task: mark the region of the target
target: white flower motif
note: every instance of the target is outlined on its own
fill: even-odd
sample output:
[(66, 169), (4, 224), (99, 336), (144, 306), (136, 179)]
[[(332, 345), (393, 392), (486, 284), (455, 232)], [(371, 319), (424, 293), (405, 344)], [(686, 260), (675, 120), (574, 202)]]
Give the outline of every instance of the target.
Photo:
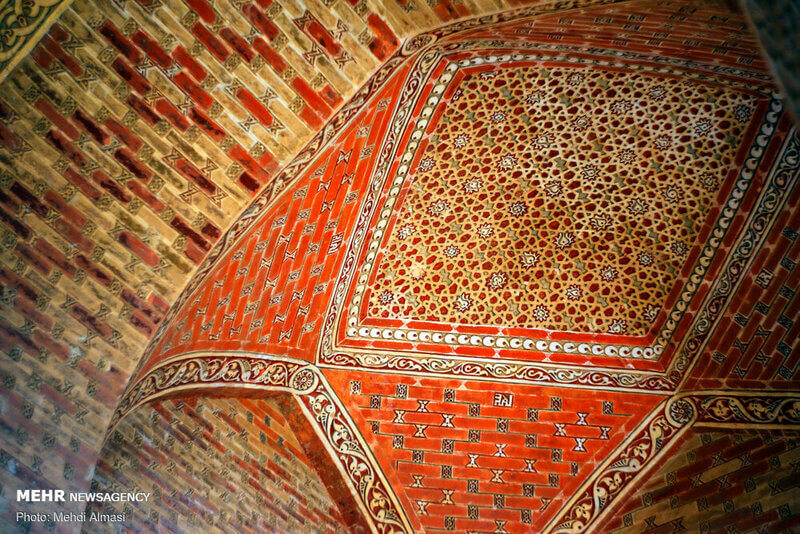
[(511, 169), (517, 166), (516, 156), (512, 155), (506, 155), (501, 158), (500, 164), (499, 162), (498, 166), (500, 169), (507, 170)]
[(590, 225), (597, 230), (603, 230), (607, 228), (611, 225), (611, 221), (610, 217), (606, 214), (599, 214), (591, 217), (589, 221)]
[(460, 294), (457, 298), (454, 306), (456, 310), (460, 312), (464, 312), (468, 310), (471, 306), (473, 301), (471, 297), (465, 293)]
[(581, 172), (584, 179), (589, 180), (596, 178), (599, 176), (600, 171), (598, 166), (593, 164), (587, 164), (582, 167)]
[(591, 120), (589, 116), (584, 114), (577, 117), (572, 121), (572, 128), (576, 131), (582, 131), (586, 130), (591, 123)]
[(549, 181), (545, 183), (544, 189), (547, 196), (554, 197), (560, 195), (563, 189), (562, 183), (559, 180), (555, 179)]
[(639, 199), (631, 199), (627, 204), (627, 208), (629, 212), (633, 215), (639, 215), (644, 214), (647, 210), (647, 202)]
[(712, 122), (708, 119), (704, 118), (697, 120), (694, 124), (694, 129), (698, 135), (706, 135), (711, 132), (712, 128)]
[(461, 148), (467, 145), (469, 141), (470, 137), (468, 134), (467, 134), (461, 133), (463, 134), (459, 134), (454, 140), (454, 143), (453, 143), (456, 148)]
[(752, 114), (752, 108), (746, 105), (742, 105), (737, 106), (734, 110), (734, 115), (738, 121), (743, 122), (749, 120)]
[(492, 225), (488, 223), (485, 223), (478, 227), (477, 232), (479, 237), (486, 239), (492, 236), (494, 232)]
[(438, 216), (449, 209), (449, 204), (446, 200), (438, 199), (431, 204), (428, 209), (428, 213), (434, 216)]
[(456, 257), (459, 253), (460, 251), (459, 247), (458, 247), (454, 245), (450, 245), (446, 247), (444, 252), (447, 257), (452, 258)]
[(622, 114), (626, 113), (632, 109), (632, 103), (628, 100), (617, 100), (611, 104), (611, 109), (612, 113), (617, 114)]
[(419, 280), (423, 278), (425, 274), (426, 270), (424, 264), (418, 262), (414, 262), (409, 269), (409, 273), (414, 280)]
[(571, 284), (566, 290), (566, 295), (569, 300), (573, 301), (577, 301), (583, 296), (583, 292), (580, 286), (575, 284)]
[(657, 101), (663, 99), (666, 95), (666, 90), (661, 86), (657, 86), (652, 88), (648, 92), (648, 96), (652, 99)]
[(521, 262), (523, 268), (528, 269), (533, 268), (537, 263), (539, 259), (538, 254), (534, 253), (529, 253), (525, 252), (527, 253), (522, 253), (520, 262)]
[(539, 134), (533, 138), (532, 143), (533, 148), (541, 150), (542, 149), (549, 148), (553, 141), (549, 134)]
[(719, 182), (718, 178), (714, 174), (709, 172), (705, 172), (701, 177), (701, 183), (703, 187), (706, 191), (711, 192), (715, 191), (719, 187)]
[(435, 163), (434, 159), (429, 156), (424, 158), (419, 162), (418, 169), (421, 172), (425, 172), (433, 168)]
[(504, 112), (500, 111), (496, 111), (491, 115), (490, 119), (496, 124), (503, 123), (506, 119), (506, 115)]
[(561, 232), (556, 236), (555, 240), (555, 244), (557, 249), (565, 249), (572, 245), (575, 241), (575, 237), (573, 233), (569, 232)]
[(493, 289), (499, 289), (503, 287), (506, 283), (506, 276), (501, 273), (493, 273), (490, 277), (488, 283), (489, 287)]
[(535, 104), (544, 101), (544, 92), (540, 90), (537, 90), (530, 93), (526, 98), (526, 102), (530, 104)]
[(545, 322), (549, 317), (549, 311), (547, 307), (543, 305), (539, 305), (534, 308), (533, 313), (533, 319), (539, 322)]
[(644, 319), (650, 323), (654, 322), (657, 317), (658, 313), (658, 308), (654, 305), (648, 305), (648, 307), (644, 310), (643, 315)]
[(498, 73), (495, 71), (488, 71), (486, 72), (482, 72), (481, 74), (481, 78), (484, 79), (492, 79), (496, 77)]
[(573, 86), (575, 86), (579, 85), (583, 82), (584, 78), (583, 74), (579, 73), (573, 73), (569, 75), (567, 79), (567, 83)]
[(466, 180), (463, 184), (464, 190), (468, 193), (473, 193), (478, 191), (482, 188), (483, 184), (482, 179), (477, 177), (475, 177)]
[(684, 242), (680, 241), (676, 241), (671, 244), (670, 248), (673, 254), (680, 257), (685, 256), (688, 252), (688, 246)]
[(666, 150), (672, 146), (672, 138), (667, 134), (662, 134), (655, 138), (654, 143), (657, 149), (662, 150)]
[(652, 256), (648, 253), (646, 252), (642, 252), (638, 254), (638, 262), (643, 266), (648, 266), (652, 264), (653, 264), (654, 260)]
[(509, 208), (509, 212), (513, 215), (518, 217), (523, 215), (529, 210), (525, 202), (518, 201), (511, 204)]
[(663, 188), (661, 192), (663, 197), (667, 202), (674, 203), (678, 203), (683, 197), (683, 191), (679, 188), (675, 186), (669, 186)]
[(614, 268), (610, 266), (606, 266), (601, 270), (600, 275), (603, 280), (608, 282), (612, 281), (616, 279), (618, 275), (618, 271)]
[(402, 240), (406, 239), (413, 234), (416, 230), (416, 226), (412, 223), (408, 223), (401, 226), (398, 231), (398, 237)]
[(381, 304), (385, 305), (390, 303), (394, 298), (394, 294), (391, 292), (387, 290), (385, 290), (379, 295), (378, 299)]
[(623, 164), (629, 164), (633, 162), (636, 158), (636, 153), (631, 149), (621, 149), (617, 154), (617, 159)]
[(609, 327), (608, 332), (611, 334), (622, 334), (627, 331), (627, 321), (620, 319), (614, 319)]

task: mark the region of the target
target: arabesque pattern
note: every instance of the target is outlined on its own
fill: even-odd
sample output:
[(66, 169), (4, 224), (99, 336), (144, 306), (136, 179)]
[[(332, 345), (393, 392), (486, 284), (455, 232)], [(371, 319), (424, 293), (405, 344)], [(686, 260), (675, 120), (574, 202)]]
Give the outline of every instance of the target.
[(396, 219), (369, 296), (369, 316), (480, 325), (484, 324), (641, 336), (648, 334), (683, 266), (723, 182), (735, 176), (734, 158), (755, 110), (757, 97), (733, 89), (696, 83), (685, 79), (594, 68), (536, 66), (495, 68), (468, 75), (451, 96), (439, 121), (430, 127), (426, 149), (420, 148), (408, 195), (395, 209)]

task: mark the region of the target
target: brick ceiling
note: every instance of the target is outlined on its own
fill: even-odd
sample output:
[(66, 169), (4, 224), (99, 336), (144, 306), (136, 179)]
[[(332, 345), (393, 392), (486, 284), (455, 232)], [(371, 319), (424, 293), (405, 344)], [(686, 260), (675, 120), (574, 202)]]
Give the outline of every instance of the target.
[[(800, 417), (797, 331), (798, 139), (743, 15), (715, 2), (586, 2), (590, 7), (544, 3), (447, 26), (450, 21), (520, 6), (513, 2), (284, 2), (128, 1), (121, 3), (74, 2), (4, 81), (0, 97), (1, 338), (6, 392), (4, 455), (21, 469), (2, 473), (4, 488), (34, 483), (87, 488), (100, 455), (103, 484), (115, 479), (114, 458), (137, 454), (128, 443), (142, 425), (131, 419), (100, 453), (107, 430), (145, 403), (178, 394), (252, 395), (255, 390), (289, 393), (292, 400), (270, 407), (308, 416), (300, 435), (316, 434), (327, 456), (316, 510), (335, 497), (334, 523), (357, 508), (361, 524), (378, 531), (565, 532), (603, 525), (623, 529), (658, 505), (658, 524), (710, 520), (665, 512), (651, 497), (674, 492), (684, 504), (685, 470), (713, 468), (698, 460), (697, 439), (729, 443), (735, 425), (762, 425), (790, 450)], [(730, 499), (737, 511), (756, 504), (743, 485)], [(639, 491), (651, 496), (641, 511), (631, 500)], [(304, 451), (299, 464), (315, 464), (314, 452)], [(800, 513), (775, 507), (787, 522)]]

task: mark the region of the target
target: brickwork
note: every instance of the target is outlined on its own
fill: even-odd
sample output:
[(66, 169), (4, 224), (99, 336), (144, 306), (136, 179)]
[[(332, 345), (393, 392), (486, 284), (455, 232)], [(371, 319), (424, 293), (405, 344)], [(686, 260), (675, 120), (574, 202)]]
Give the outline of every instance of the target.
[(796, 208), (800, 200), (800, 188), (795, 186), (757, 253), (741, 278), (741, 290), (736, 293), (686, 383), (684, 389), (714, 389), (724, 387), (776, 390), (797, 388), (797, 378), (800, 371), (800, 272), (796, 265), (800, 260), (800, 213)]
[[(86, 489), (93, 479), (102, 487), (121, 487), (131, 479), (161, 492), (156, 509), (132, 510), (131, 528), (262, 530), (306, 531), (309, 523), (344, 530), (364, 511), (337, 498), (361, 490), (331, 483), (331, 470), (313, 475), (337, 443), (359, 458), (359, 471), (346, 483), (364, 488), (379, 478), (348, 419), (349, 410), (416, 529), (430, 531), (528, 532), (540, 530), (664, 397), (629, 390), (670, 393), (683, 376), (640, 345), (632, 346), (619, 329), (545, 331), (541, 338), (503, 324), (449, 325), (387, 317), (399, 334), (366, 321), (354, 292), (372, 282), (366, 259), (381, 258), (380, 234), (401, 216), (385, 199), (414, 183), (404, 181), (403, 164), (419, 164), (409, 146), (428, 137), (428, 98), (453, 103), (456, 88), (436, 85), (459, 61), (478, 76), (502, 56), (507, 67), (598, 70), (598, 79), (672, 77), (688, 87), (722, 87), (748, 95), (746, 100), (705, 97), (681, 103), (709, 110), (713, 101), (745, 103), (752, 121), (735, 127), (742, 150), (724, 155), (707, 221), (698, 221), (697, 245), (687, 250), (666, 301), (687, 314), (676, 320), (665, 310), (652, 330), (672, 321), (665, 361), (674, 355), (755, 207), (770, 167), (790, 128), (744, 16), (717, 2), (629, 2), (563, 12), (568, 3), (535, 3), (542, 14), (508, 15), (500, 26), (472, 23), (400, 44), (416, 32), (467, 16), (534, 2), (459, 0), (285, 0), (146, 0), (111, 2), (77, 0), (0, 86), (0, 505), (0, 529), (10, 530), (13, 491), (19, 487)], [(682, 388), (797, 388), (797, 192), (785, 175), (779, 199), (784, 205), (737, 291), (732, 303), (712, 301), (724, 315), (707, 348), (697, 336), (697, 363)], [(171, 401), (140, 409), (125, 419), (94, 469), (108, 424), (131, 374), (190, 351), (249, 351), (323, 364), (339, 398), (305, 396), (305, 409), (287, 417), (293, 424), (310, 412), (329, 427), (330, 442), (304, 457), (285, 424), (271, 401)], [(693, 134), (728, 136), (737, 110), (725, 109), (717, 131), (694, 123)], [(779, 521), (795, 521), (779, 498), (759, 503)], [(635, 150), (657, 150), (638, 138), (643, 128), (618, 125)], [(723, 245), (707, 271), (693, 272), (711, 242)], [(413, 52), (437, 37), (435, 63)], [(659, 438), (645, 429), (648, 458), (658, 458)], [(381, 479), (374, 510), (392, 510)], [(180, 497), (202, 470), (195, 501)], [(294, 392), (319, 379), (306, 368)], [(680, 233), (680, 228), (659, 227), (648, 239)], [(679, 517), (659, 508), (656, 527)], [(671, 424), (671, 412), (658, 414), (654, 430)], [(691, 306), (677, 294), (692, 284)], [(675, 403), (685, 423), (692, 405)], [(403, 525), (399, 512), (380, 524)], [(246, 483), (224, 486), (227, 475)], [(617, 154), (598, 156), (606, 166)], [(713, 222), (729, 211), (725, 226)], [(789, 451), (790, 438), (775, 437)]]
[(235, 217), (371, 74), (411, 33), (458, 18), (507, 7), (518, 2), (404, 2), (256, 2), (187, 0), (104, 2), (77, 0), (69, 5), (39, 43), (0, 84), (0, 339), (2, 379), (0, 501), (4, 510), (15, 488), (32, 486), (86, 488), (113, 409), (146, 344), (195, 268)]
[(591, 472), (596, 462), (605, 458), (661, 399), (655, 396), (613, 393), (596, 393), (589, 396), (578, 390), (511, 385), (495, 386), (489, 383), (416, 377), (386, 376), (355, 372), (329, 371), (325, 373), (344, 402), (352, 406), (353, 414), (385, 471), (396, 480), (395, 489), (405, 501), (406, 510), (417, 519), (416, 528), (430, 532), (446, 531), (467, 532), (540, 532), (567, 499)]
[[(159, 531), (188, 532), (201, 530), (211, 532), (301, 532), (327, 534), (349, 531), (321, 480), (275, 400), (192, 399), (159, 402), (138, 410), (118, 427), (99, 461), (93, 484), (95, 491), (144, 491), (154, 493), (146, 505), (90, 506), (87, 511), (127, 515), (122, 527), (134, 531)], [(120, 524), (88, 523), (83, 527), (89, 531), (119, 531)]]
[(797, 433), (759, 432), (726, 432), (697, 430), (686, 436), (684, 442), (646, 483), (627, 499), (624, 505), (617, 509), (613, 518), (599, 527), (603, 532), (626, 533), (643, 532), (662, 533), (695, 532), (699, 533), (720, 532), (735, 534), (796, 532), (800, 525), (800, 448)]

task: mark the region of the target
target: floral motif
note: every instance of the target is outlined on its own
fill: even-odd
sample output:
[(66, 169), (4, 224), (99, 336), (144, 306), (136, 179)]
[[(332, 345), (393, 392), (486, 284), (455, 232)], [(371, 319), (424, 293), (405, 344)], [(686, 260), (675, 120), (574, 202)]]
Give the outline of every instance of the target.
[(611, 226), (611, 219), (608, 215), (603, 213), (603, 214), (594, 215), (590, 218), (589, 223), (594, 229), (599, 230), (605, 230)]
[(448, 210), (450, 206), (448, 202), (442, 199), (438, 199), (429, 206), (428, 210), (429, 214), (434, 216), (438, 216)]
[(704, 189), (710, 192), (716, 191), (719, 186), (719, 180), (717, 176), (709, 172), (706, 172), (701, 175), (701, 183)]
[(521, 263), (524, 268), (529, 269), (534, 267), (537, 263), (539, 259), (539, 255), (535, 253), (527, 252), (521, 255)]
[(468, 310), (471, 306), (473, 302), (472, 298), (466, 293), (463, 293), (457, 297), (454, 306), (456, 310), (460, 312), (464, 312)]
[(534, 309), (532, 314), (534, 319), (539, 322), (543, 322), (547, 320), (550, 314), (548, 308), (543, 305), (537, 305)]
[(579, 85), (584, 81), (584, 77), (583, 74), (579, 73), (576, 72), (569, 75), (567, 79), (567, 83), (570, 85), (575, 86)]
[(601, 270), (600, 275), (603, 280), (608, 282), (613, 281), (617, 278), (618, 272), (615, 268), (610, 266), (606, 266)]
[(651, 88), (648, 92), (648, 96), (653, 100), (658, 101), (662, 100), (666, 95), (666, 89), (662, 86), (656, 86)]
[(493, 273), (488, 280), (488, 284), (490, 288), (495, 289), (499, 289), (503, 287), (507, 283), (506, 275), (502, 273)]
[(430, 170), (434, 167), (435, 161), (432, 157), (429, 156), (424, 158), (419, 162), (418, 167), (419, 172), (425, 172)]
[(385, 305), (391, 303), (394, 298), (394, 294), (388, 290), (384, 290), (379, 296), (378, 298), (380, 303)]
[(683, 191), (679, 187), (673, 186), (670, 186), (662, 188), (661, 193), (662, 197), (669, 203), (676, 203), (680, 202), (683, 198)]
[(545, 193), (550, 197), (557, 197), (562, 193), (563, 187), (562, 183), (558, 180), (551, 180), (546, 182), (544, 186)]
[(627, 322), (622, 319), (613, 319), (611, 325), (609, 326), (608, 333), (613, 334), (624, 334), (627, 330)]
[(617, 159), (623, 164), (629, 164), (633, 162), (636, 158), (636, 153), (631, 149), (626, 148), (621, 150), (617, 154)]
[(575, 235), (571, 232), (561, 232), (556, 236), (555, 241), (556, 248), (561, 249), (565, 249), (572, 245), (575, 240)]
[(572, 121), (572, 128), (576, 131), (583, 131), (587, 129), (591, 123), (591, 118), (587, 115), (580, 115)]
[(470, 137), (469, 135), (462, 133), (457, 136), (454, 140), (454, 146), (457, 148), (462, 148), (468, 144)]
[(611, 108), (612, 113), (619, 115), (624, 114), (630, 111), (633, 107), (630, 101), (626, 99), (621, 99), (613, 102)]
[(698, 120), (694, 123), (694, 127), (695, 131), (698, 135), (704, 136), (711, 132), (712, 128), (712, 124), (710, 120), (705, 118), (703, 118)]
[(657, 317), (659, 310), (657, 306), (653, 305), (648, 305), (643, 312), (643, 316), (644, 320), (651, 323), (654, 322)]
[(566, 290), (566, 295), (569, 300), (574, 301), (580, 300), (583, 295), (583, 291), (580, 286), (575, 284), (571, 284)]
[(545, 100), (545, 95), (544, 91), (540, 90), (536, 90), (529, 93), (526, 98), (526, 102), (529, 104), (536, 104), (541, 102)]
[(463, 185), (464, 190), (468, 193), (474, 193), (478, 191), (482, 188), (483, 184), (482, 178), (474, 177), (466, 180)]
[(648, 207), (646, 201), (639, 199), (631, 199), (626, 206), (627, 210), (633, 215), (640, 215), (646, 212)]
[(513, 216), (518, 217), (523, 215), (529, 210), (525, 202), (518, 201), (511, 204), (509, 211)]
[(398, 237), (403, 240), (404, 240), (410, 236), (416, 231), (416, 227), (414, 223), (406, 223), (399, 228), (398, 233)]
[(500, 163), (498, 165), (499, 168), (505, 170), (511, 169), (517, 166), (516, 156), (512, 155), (504, 155), (501, 159)]
[(738, 121), (743, 122), (749, 121), (752, 114), (753, 110), (750, 106), (744, 105), (737, 105), (734, 111), (734, 115)]
[(500, 111), (496, 111), (490, 117), (492, 121), (496, 124), (503, 123), (506, 119), (506, 115), (504, 112)]
[(587, 180), (591, 180), (596, 178), (600, 175), (600, 170), (598, 166), (594, 164), (586, 164), (581, 168), (581, 172), (583, 176), (583, 178)]
[(539, 134), (533, 138), (532, 143), (532, 147), (539, 150), (549, 148), (553, 141), (551, 136), (548, 134)]
[(671, 244), (670, 248), (673, 254), (680, 257), (685, 256), (688, 252), (688, 248), (685, 242), (680, 241), (676, 241)]
[(654, 144), (658, 150), (665, 150), (669, 149), (672, 145), (672, 138), (667, 134), (663, 134), (656, 137), (654, 141)]
[[(586, 329), (596, 333), (607, 333), (614, 317), (628, 321), (625, 335), (643, 336), (650, 332), (650, 319), (659, 314), (688, 253), (675, 254), (695, 241), (701, 225), (685, 226), (685, 220), (703, 221), (727, 170), (735, 166), (736, 148), (746, 129), (733, 115), (740, 103), (756, 110), (757, 95), (644, 73), (544, 66), (498, 67), (493, 81), (464, 80), (459, 104), (444, 101), (430, 138), (444, 141), (425, 143), (413, 161), (433, 157), (428, 171), (409, 176), (394, 208), (400, 215), (386, 245), (378, 271), (392, 276), (372, 277), (368, 317), (427, 320), (434, 316), (457, 323), (545, 328), (549, 330)], [(714, 125), (712, 131), (702, 139), (695, 134), (695, 123), (704, 117)], [(467, 314), (455, 310), (456, 297), (462, 293), (472, 300)], [(400, 288), (413, 287), (420, 297), (413, 303), (402, 301)], [(382, 290), (394, 291), (395, 301), (389, 306), (381, 306), (378, 298)], [(531, 314), (536, 305), (546, 306), (548, 318), (540, 323)], [(502, 96), (489, 102), (496, 107), (485, 113), (487, 95), (501, 87)], [(574, 131), (585, 126), (591, 141)], [(502, 289), (492, 289), (501, 282), (495, 274), (506, 275)], [(513, 286), (513, 296), (498, 296)], [(402, 226), (414, 222), (413, 233)], [(513, 297), (517, 306), (505, 305)]]

